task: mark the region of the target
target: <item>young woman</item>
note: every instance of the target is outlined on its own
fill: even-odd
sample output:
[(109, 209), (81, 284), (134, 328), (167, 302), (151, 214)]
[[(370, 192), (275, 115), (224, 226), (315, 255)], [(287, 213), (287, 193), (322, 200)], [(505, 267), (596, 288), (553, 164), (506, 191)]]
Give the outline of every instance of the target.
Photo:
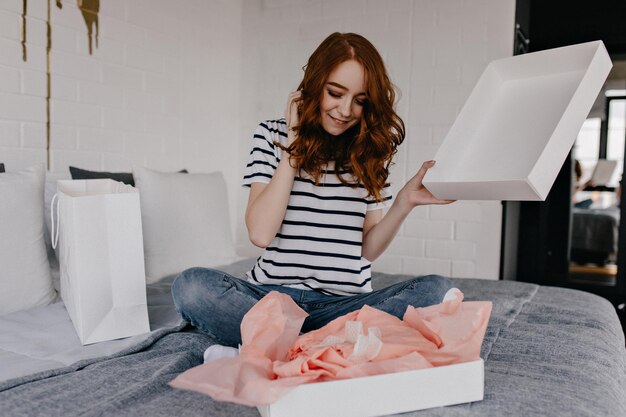
[(310, 57), (298, 90), (289, 95), (285, 118), (261, 123), (256, 130), (243, 184), (251, 188), (245, 217), (251, 243), (266, 249), (244, 280), (215, 270), (196, 267), (185, 271), (175, 281), (172, 288), (175, 304), (182, 317), (223, 344), (233, 346), (241, 342), (239, 328), (243, 316), (262, 297), (273, 290), (289, 294), (309, 315), (303, 324), (303, 332), (319, 328), (335, 318), (360, 308), (366, 304), (402, 318), (407, 306), (425, 306), (439, 303), (451, 286), (449, 279), (433, 275), (419, 277), (373, 292), (371, 286), (371, 263), (383, 253), (412, 209), (418, 205), (451, 203), (435, 198), (422, 184), (422, 179), (434, 161), (425, 162), (414, 177), (401, 189), (384, 217), (381, 211), (392, 202), (387, 179), (392, 158), (405, 135), (404, 123), (394, 111), (395, 94), (381, 57), (372, 44), (360, 35), (334, 33), (324, 40)]

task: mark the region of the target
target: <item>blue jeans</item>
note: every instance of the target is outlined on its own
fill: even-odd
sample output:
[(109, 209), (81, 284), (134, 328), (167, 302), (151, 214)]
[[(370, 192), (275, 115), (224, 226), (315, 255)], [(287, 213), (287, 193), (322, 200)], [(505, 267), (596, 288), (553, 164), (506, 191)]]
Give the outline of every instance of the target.
[(311, 290), (303, 290), (277, 285), (256, 285), (217, 270), (202, 268), (192, 268), (184, 271), (173, 281), (172, 290), (173, 299), (177, 310), (185, 320), (215, 339), (220, 345), (235, 346), (241, 343), (240, 326), (243, 317), (253, 305), (269, 292), (274, 290), (288, 295), (308, 314), (301, 331), (306, 332), (317, 329), (338, 317), (359, 309), (366, 304), (402, 319), (408, 305), (422, 307), (440, 303), (446, 292), (453, 286), (448, 279), (437, 275), (420, 276), (373, 292), (347, 296), (329, 295)]

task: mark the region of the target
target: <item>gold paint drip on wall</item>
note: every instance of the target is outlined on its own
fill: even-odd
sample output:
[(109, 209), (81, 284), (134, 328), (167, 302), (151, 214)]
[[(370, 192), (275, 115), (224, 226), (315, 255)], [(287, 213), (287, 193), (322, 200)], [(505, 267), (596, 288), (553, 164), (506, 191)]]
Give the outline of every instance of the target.
[(99, 22), (98, 15), (100, 4), (100, 0), (78, 0), (78, 6), (81, 11), (83, 17), (87, 26), (88, 34), (89, 49), (89, 53), (92, 54), (92, 38), (94, 38), (93, 30), (95, 26), (95, 40), (96, 48), (98, 48), (99, 32)]
[[(51, 0), (48, 0), (47, 9), (47, 32), (46, 55), (46, 78), (47, 82), (46, 99), (46, 144), (47, 166), (49, 171), (51, 164), (50, 158), (51, 142), (51, 124), (50, 111), (51, 89), (51, 71), (50, 58), (52, 41), (51, 18)], [(60, 9), (62, 6), (59, 0), (56, 3)]]
[(27, 4), (27, 0), (23, 0), (22, 26), (22, 37), (21, 41), (22, 47), (22, 57), (23, 61), (27, 61), (26, 37), (27, 30), (26, 29), (26, 24)]
[[(46, 29), (47, 33), (46, 54), (46, 78), (47, 82), (46, 91), (46, 142), (47, 168), (50, 169), (51, 126), (50, 113), (51, 87), (51, 71), (50, 58), (52, 42), (51, 15), (51, 0), (47, 1), (47, 16)], [(94, 38), (93, 30), (95, 26), (95, 40), (96, 48), (98, 48), (99, 34), (99, 21), (98, 16), (100, 4), (100, 0), (77, 0), (78, 7), (81, 11), (87, 27), (89, 50), (89, 54), (92, 55), (92, 38)], [(27, 28), (26, 24), (27, 8), (27, 0), (23, 0), (22, 25), (22, 38), (21, 42), (22, 48), (22, 57), (23, 61), (27, 61), (27, 49), (26, 40)], [(63, 8), (62, 0), (56, 0), (56, 5), (59, 9)]]

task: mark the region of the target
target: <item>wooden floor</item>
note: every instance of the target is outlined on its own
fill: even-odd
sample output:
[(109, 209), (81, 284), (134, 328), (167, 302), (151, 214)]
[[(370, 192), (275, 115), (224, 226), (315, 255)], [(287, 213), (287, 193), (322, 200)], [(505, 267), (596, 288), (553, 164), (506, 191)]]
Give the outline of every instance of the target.
[(570, 264), (569, 275), (569, 280), (573, 282), (582, 283), (586, 283), (598, 285), (615, 286), (616, 282), (617, 269), (617, 265), (613, 264), (608, 264), (602, 267), (590, 264), (586, 265)]

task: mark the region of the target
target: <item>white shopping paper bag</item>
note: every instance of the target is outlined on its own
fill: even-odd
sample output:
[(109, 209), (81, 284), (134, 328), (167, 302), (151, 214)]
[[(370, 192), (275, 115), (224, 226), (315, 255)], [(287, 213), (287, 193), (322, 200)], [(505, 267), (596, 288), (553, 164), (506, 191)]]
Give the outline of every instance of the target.
[(61, 295), (82, 345), (140, 334), (149, 331), (140, 204), (138, 190), (125, 184), (107, 179), (97, 180), (61, 180), (57, 182), (57, 204), (52, 203), (53, 223), (53, 245), (58, 239), (61, 280)]

